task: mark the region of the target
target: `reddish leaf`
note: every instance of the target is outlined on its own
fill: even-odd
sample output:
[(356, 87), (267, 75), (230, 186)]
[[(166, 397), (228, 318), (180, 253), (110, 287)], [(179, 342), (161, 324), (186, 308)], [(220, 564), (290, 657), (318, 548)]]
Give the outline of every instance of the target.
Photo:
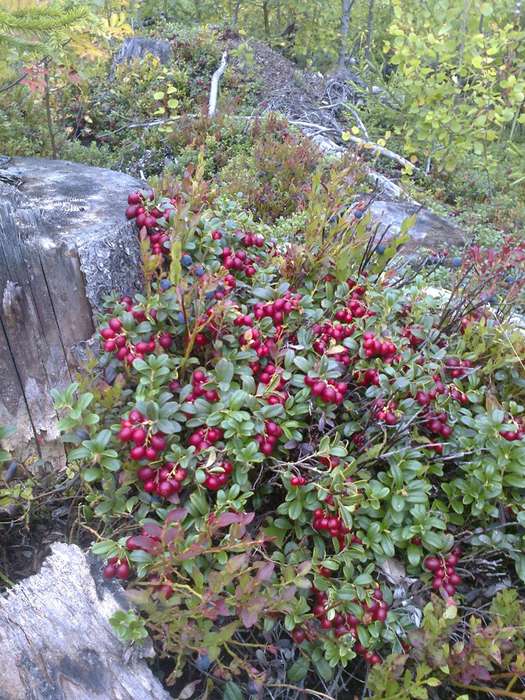
[(255, 610), (251, 608), (241, 608), (239, 611), (240, 618), (245, 628), (249, 628), (255, 625), (257, 621), (259, 615), (259, 611)]
[(158, 540), (153, 539), (150, 537), (138, 535), (130, 537), (128, 541), (137, 548), (149, 553), (154, 554), (158, 553), (162, 551), (162, 547)]
[(243, 567), (248, 563), (249, 559), (249, 555), (245, 553), (237, 555), (230, 558), (227, 563), (225, 568), (228, 573), (232, 574), (237, 571)]
[(188, 512), (186, 508), (178, 508), (170, 511), (167, 515), (165, 520), (166, 524), (170, 524), (176, 522), (182, 522), (187, 514)]
[(146, 523), (143, 527), (144, 532), (150, 537), (154, 538), (161, 539), (162, 535), (162, 528), (156, 524), (152, 523)]
[(269, 580), (272, 576), (273, 572), (275, 568), (275, 563), (271, 562), (265, 562), (259, 569), (257, 573), (256, 577), (258, 581), (265, 581)]
[(194, 542), (191, 546), (180, 555), (180, 560), (186, 560), (194, 558), (201, 554), (204, 549), (203, 545)]
[(223, 513), (217, 518), (216, 523), (218, 527), (226, 527), (232, 524), (238, 524), (247, 525), (253, 521), (255, 514), (253, 512), (244, 514), (240, 513), (230, 512)]

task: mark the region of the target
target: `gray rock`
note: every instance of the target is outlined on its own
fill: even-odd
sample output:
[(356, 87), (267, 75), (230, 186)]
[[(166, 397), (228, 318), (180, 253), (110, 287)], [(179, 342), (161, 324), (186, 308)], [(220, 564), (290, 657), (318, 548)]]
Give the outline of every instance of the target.
[(416, 204), (404, 201), (377, 200), (372, 202), (370, 209), (373, 217), (380, 225), (379, 232), (383, 231), (388, 227), (387, 239), (393, 237), (398, 233), (403, 222), (412, 215), (416, 213), (416, 221), (413, 227), (409, 230), (410, 242), (406, 244), (405, 249), (412, 250), (422, 247), (450, 249), (455, 246), (463, 246), (465, 242), (464, 232), (452, 222)]

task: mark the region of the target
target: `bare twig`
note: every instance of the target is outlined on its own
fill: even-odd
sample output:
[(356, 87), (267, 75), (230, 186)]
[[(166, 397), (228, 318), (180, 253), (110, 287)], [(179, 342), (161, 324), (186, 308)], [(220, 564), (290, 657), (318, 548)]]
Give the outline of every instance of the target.
[(225, 71), (227, 66), (228, 53), (225, 50), (222, 55), (221, 62), (212, 77), (210, 89), (210, 93), (208, 111), (208, 117), (212, 118), (215, 116), (217, 104), (219, 83), (221, 78)]

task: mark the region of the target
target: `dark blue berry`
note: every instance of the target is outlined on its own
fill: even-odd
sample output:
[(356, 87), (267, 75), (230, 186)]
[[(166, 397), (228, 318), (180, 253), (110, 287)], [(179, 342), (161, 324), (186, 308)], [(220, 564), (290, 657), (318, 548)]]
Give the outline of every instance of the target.
[(457, 268), (461, 267), (462, 263), (462, 259), (459, 257), (457, 256), (452, 258), (451, 263), (453, 267)]
[(192, 257), (188, 254), (184, 254), (181, 259), (181, 264), (186, 267), (189, 267), (192, 263)]
[(160, 286), (161, 290), (165, 291), (171, 287), (171, 283), (170, 281), (166, 279), (162, 279), (160, 282)]
[(201, 277), (205, 274), (205, 270), (204, 267), (200, 266), (199, 266), (195, 269), (195, 273), (197, 277)]
[(210, 668), (211, 664), (211, 660), (207, 654), (199, 654), (196, 659), (195, 664), (198, 670), (202, 672), (206, 672)]

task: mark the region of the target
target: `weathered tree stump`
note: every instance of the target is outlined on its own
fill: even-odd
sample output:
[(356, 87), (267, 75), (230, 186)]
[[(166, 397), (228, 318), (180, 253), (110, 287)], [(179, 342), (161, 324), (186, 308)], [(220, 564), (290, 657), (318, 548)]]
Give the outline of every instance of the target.
[(100, 567), (93, 563), (74, 545), (57, 543), (52, 546), (53, 554), (44, 562), (41, 572), (22, 581), (4, 599), (0, 598), (0, 657), (2, 661), (2, 682), (0, 688), (0, 700), (167, 700), (170, 696), (153, 675), (142, 658), (153, 655), (151, 642), (127, 648), (116, 636), (108, 620), (117, 610), (129, 607), (119, 584), (105, 582), (99, 571)]
[(16, 431), (5, 447), (14, 451), (14, 457), (30, 467), (32, 463), (50, 462), (55, 469), (64, 463), (64, 450), (59, 438), (56, 415), (50, 395), (51, 388), (63, 388), (70, 382), (78, 363), (74, 350), (94, 333), (94, 315), (101, 307), (104, 296), (112, 292), (131, 293), (140, 288), (140, 252), (135, 230), (124, 218), (128, 191), (141, 186), (138, 181), (126, 175), (109, 170), (60, 161), (31, 158), (14, 158), (0, 172), (0, 424), (14, 426)]
[(114, 77), (117, 66), (123, 63), (128, 63), (134, 60), (142, 59), (149, 54), (159, 59), (160, 63), (164, 65), (169, 63), (173, 58), (173, 51), (169, 41), (157, 39), (150, 37), (133, 36), (125, 39), (122, 45), (114, 57), (111, 68), (110, 77)]

